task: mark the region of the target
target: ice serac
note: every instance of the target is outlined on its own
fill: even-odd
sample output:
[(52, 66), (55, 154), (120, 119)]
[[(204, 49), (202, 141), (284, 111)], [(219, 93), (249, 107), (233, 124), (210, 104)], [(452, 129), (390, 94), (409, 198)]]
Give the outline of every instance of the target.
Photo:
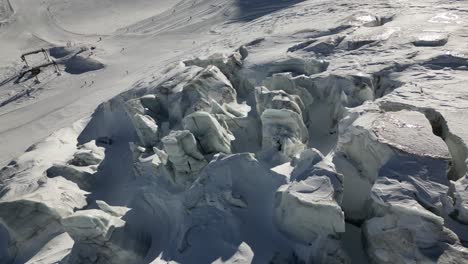
[(443, 46), (448, 42), (448, 38), (449, 38), (448, 34), (440, 32), (434, 32), (426, 31), (428, 32), (423, 32), (416, 35), (412, 43), (416, 46), (428, 47)]
[(459, 221), (465, 224), (468, 224), (468, 191), (467, 193), (468, 187), (468, 176), (465, 176), (459, 180), (451, 183), (451, 193), (453, 193), (453, 197), (455, 202), (455, 210), (454, 217)]
[(78, 167), (73, 165), (65, 164), (55, 164), (47, 170), (46, 173), (48, 178), (62, 177), (68, 180), (77, 184), (79, 188), (85, 190), (89, 190), (92, 185), (94, 180), (93, 176), (96, 172), (96, 168), (82, 167)]
[(153, 116), (159, 116), (162, 114), (163, 114), (164, 109), (163, 108), (160, 100), (157, 95), (153, 94), (149, 94), (142, 96), (140, 99), (140, 101), (143, 107), (149, 111), (152, 115)]
[(97, 146), (95, 141), (94, 140), (89, 142), (82, 145), (78, 146), (78, 149), (73, 156), (73, 158), (70, 162), (70, 164), (77, 166), (86, 166), (99, 165), (102, 161), (104, 159), (105, 153), (105, 149), (102, 147)]
[(80, 190), (76, 185), (62, 178), (48, 179), (44, 178), (40, 183), (40, 187), (29, 195), (20, 196), (13, 199), (6, 199), (0, 202), (0, 214), (1, 222), (8, 232), (10, 239), (10, 253), (13, 257), (17, 254), (26, 254), (27, 250), (32, 250), (42, 241), (46, 241), (52, 237), (54, 233), (58, 235), (64, 230), (60, 224), (60, 219), (73, 213), (74, 209), (86, 206), (85, 192)]
[(74, 210), (83, 208), (87, 204), (86, 199), (87, 192), (81, 190), (76, 184), (61, 177), (49, 178), (44, 175), (45, 171), (54, 163), (63, 163), (70, 159), (76, 151), (76, 137), (83, 127), (82, 122), (78, 122), (73, 127), (60, 130), (41, 142), (32, 147), (22, 156), (0, 171), (1, 182), (0, 189), (0, 222), (7, 231), (10, 239), (8, 247), (10, 258), (23, 263), (37, 250), (41, 248), (42, 244), (63, 233), (63, 228), (60, 223), (60, 219), (72, 214)]
[(131, 210), (130, 208), (119, 206), (111, 206), (105, 202), (101, 200), (97, 200), (96, 203), (98, 205), (99, 209), (115, 217), (121, 218), (122, 217), (129, 211)]
[[(164, 185), (156, 185), (145, 187), (141, 194), (148, 203), (138, 202), (139, 206), (146, 209), (148, 213), (155, 212), (156, 222), (148, 222), (149, 227), (156, 224), (162, 228), (153, 237), (153, 243), (160, 246), (164, 253), (159, 258), (168, 262), (172, 260), (176, 263), (191, 263), (195, 258), (197, 263), (229, 263), (237, 261), (251, 263), (253, 259), (253, 249), (257, 246), (264, 246), (275, 250), (291, 252), (290, 248), (283, 248), (284, 237), (273, 224), (273, 206), (274, 196), (277, 188), (286, 182), (286, 177), (273, 172), (266, 167), (250, 153), (240, 154), (216, 154), (209, 164), (198, 174), (199, 178), (183, 191), (168, 195), (168, 191)], [(273, 253), (268, 252), (263, 256), (258, 256), (262, 263), (267, 262), (272, 258)], [(253, 241), (248, 239), (254, 233), (257, 240)], [(157, 261), (155, 263), (167, 263)]]
[(74, 154), (72, 159), (65, 163), (56, 163), (46, 171), (47, 176), (50, 178), (61, 176), (70, 181), (75, 182), (82, 190), (89, 190), (92, 186), (95, 180), (94, 175), (98, 170), (98, 167), (105, 157), (104, 148), (97, 146), (94, 140), (79, 146)]
[[(344, 33), (337, 35), (330, 36), (326, 35), (315, 39), (305, 41), (295, 45), (289, 48), (288, 51), (289, 52), (306, 55), (309, 54), (313, 54), (318, 57), (326, 57), (331, 55), (335, 52), (337, 47), (345, 37)], [(343, 29), (347, 27), (345, 26)]]
[(466, 247), (460, 246), (447, 246), (447, 247), (443, 254), (438, 258), (437, 263), (440, 264), (461, 264), (465, 263), (468, 258), (468, 250)]
[(256, 90), (257, 112), (260, 114), (264, 112), (267, 109), (288, 109), (293, 111), (302, 116), (305, 107), (302, 101), (298, 95), (291, 95), (282, 90), (269, 91), (266, 87), (257, 87)]
[(331, 160), (331, 157), (324, 158), (322, 154), (314, 149), (308, 149), (303, 151), (298, 159), (292, 161), (295, 167), (291, 175), (292, 182), (288, 184), (281, 186), (276, 193), (275, 214), (275, 222), (278, 226), (280, 230), (295, 240), (308, 245), (312, 245), (309, 249), (309, 256), (311, 263), (347, 263), (348, 260), (341, 247), (340, 242), (340, 234), (345, 232), (345, 222), (344, 213), (340, 206), (342, 198), (343, 188), (343, 175), (337, 173)]
[[(467, 56), (466, 52), (468, 1), (414, 0), (410, 1), (224, 0), (183, 1), (159, 0), (89, 0), (78, 8), (69, 2), (61, 8), (47, 7), (47, 1), (0, 0), (0, 122), (0, 163), (23, 147), (22, 141), (30, 142), (82, 115), (113, 94), (121, 93), (99, 107), (84, 130), (61, 134), (28, 149), (26, 154), (0, 171), (0, 264), (136, 263), (217, 263), (323, 264), (334, 263), (408, 263), (467, 264), (468, 254), (468, 135)], [(15, 81), (17, 74), (26, 70), (16, 54), (34, 50), (67, 40), (67, 46), (47, 49), (61, 71), (58, 77), (52, 64), (33, 71)], [(96, 33), (92, 23), (119, 29), (106, 35)], [(26, 58), (30, 67), (43, 62), (41, 53)], [(80, 20), (71, 31), (69, 21)], [(85, 25), (83, 15), (94, 19)]]
[(167, 136), (162, 139), (163, 144), (174, 173), (174, 178), (175, 182), (185, 185), (191, 183), (196, 178), (198, 173), (208, 164), (201, 152), (199, 151), (195, 137), (190, 131), (184, 130), (182, 131), (173, 131)]
[[(276, 91), (283, 91), (289, 95), (293, 101), (297, 103), (301, 108), (302, 113), (304, 119), (306, 123), (308, 122), (309, 110), (314, 102), (314, 98), (310, 92), (301, 84), (296, 84), (295, 79), (290, 72), (285, 73), (277, 73), (263, 81), (263, 85), (264, 85), (273, 92)], [(266, 94), (270, 93), (264, 89), (256, 88), (257, 92), (268, 93)]]
[(299, 158), (292, 161), (294, 168), (291, 174), (291, 180), (299, 182), (311, 178), (318, 176), (322, 177), (326, 177), (329, 179), (330, 185), (333, 191), (333, 199), (339, 206), (342, 203), (344, 186), (343, 185), (344, 178), (343, 174), (337, 172), (333, 159), (332, 154), (325, 157), (316, 149), (307, 149), (300, 154)]
[(423, 113), (405, 110), (383, 113), (374, 108), (361, 112), (356, 108), (356, 118), (349, 117), (342, 122), (339, 146), (340, 155), (349, 160), (347, 165), (336, 159), (338, 167), (347, 171), (344, 182), (345, 189), (343, 201), (343, 208), (349, 218), (355, 220), (365, 220), (363, 230), (369, 256), (374, 263), (425, 262), (435, 263), (439, 257), (448, 247), (460, 245), (459, 237), (445, 226), (445, 219), (453, 210), (453, 201), (449, 193), (449, 182), (448, 175), (452, 160), (447, 146), (443, 140), (434, 134), (431, 124)]
[(244, 61), (242, 73), (248, 81), (256, 86), (262, 85), (262, 82), (275, 74), (290, 73), (295, 76), (309, 76), (324, 72), (328, 69), (330, 62), (324, 58), (323, 58), (312, 53), (297, 53), (293, 52), (279, 53), (272, 53), (267, 50), (265, 50), (263, 55), (258, 54), (258, 56), (250, 56)]
[[(213, 54), (205, 58), (197, 58), (192, 60), (188, 60), (184, 62), (187, 66), (196, 65), (204, 68), (210, 65), (213, 65), (220, 69), (231, 81), (235, 77), (234, 75), (241, 69), (242, 65), (242, 60), (248, 56), (248, 50), (244, 47), (239, 50), (244, 50), (241, 52), (234, 52), (230, 54), (218, 53)], [(244, 56), (240, 54), (243, 52)]]
[(134, 169), (135, 175), (140, 176), (145, 175), (145, 171), (149, 170), (149, 175), (153, 176), (158, 174), (164, 169), (167, 164), (168, 160), (168, 156), (166, 152), (156, 147), (153, 147), (152, 151), (141, 147), (139, 147), (132, 143), (130, 143), (130, 148), (133, 153), (134, 163), (133, 165)]
[(126, 222), (120, 218), (128, 212), (127, 208), (118, 207), (114, 208), (102, 201), (98, 201), (98, 205), (101, 209), (82, 210), (62, 219), (62, 223), (65, 229), (75, 242), (70, 255), (68, 258), (68, 263), (98, 263), (102, 264), (119, 263), (139, 263), (144, 256), (145, 251), (148, 247), (139, 243), (139, 241), (129, 233), (125, 231)]
[(234, 263), (250, 263), (253, 261), (254, 257), (254, 253), (247, 243), (243, 242), (239, 245), (237, 252), (227, 260), (224, 260), (220, 258), (213, 262), (213, 264)]
[(169, 111), (171, 119), (176, 120), (182, 120), (182, 118), (192, 113), (199, 111), (205, 111), (210, 113), (212, 110), (213, 102), (221, 106), (225, 104), (236, 102), (236, 91), (225, 75), (215, 66), (210, 65), (201, 71), (182, 88), (182, 91), (174, 96), (173, 100), (171, 100), (172, 104)]
[(347, 115), (348, 108), (353, 108), (363, 104), (364, 102), (373, 100), (378, 96), (390, 92), (387, 90), (377, 91), (375, 87), (377, 87), (371, 75), (362, 73), (352, 74), (345, 73), (338, 71), (333, 71), (310, 76), (301, 75), (299, 76), (294, 76), (290, 73), (278, 73), (269, 78), (264, 81), (264, 85), (273, 90), (282, 90), (291, 95), (298, 95), (304, 104), (303, 118), (305, 123), (309, 129), (310, 139), (310, 143), (317, 145), (324, 145), (323, 139), (336, 132), (338, 121)]
[(277, 192), (276, 220), (280, 225), (281, 229), (295, 238), (305, 243), (311, 243), (319, 237), (344, 232), (344, 215), (340, 207), (334, 199), (334, 190), (329, 178), (322, 176), (315, 176), (299, 182), (295, 182), (290, 185), (282, 186)]
[[(344, 183), (345, 187), (343, 207), (349, 218), (357, 220), (366, 218), (368, 212), (366, 204), (369, 200), (372, 186), (379, 177), (389, 173), (396, 175), (409, 175), (448, 186), (447, 173), (450, 167), (451, 158), (446, 144), (442, 139), (433, 134), (431, 124), (423, 113), (403, 110), (404, 111), (382, 113), (377, 108), (364, 109), (368, 106), (364, 106), (357, 109), (340, 123), (340, 132), (336, 158), (339, 170), (347, 170)], [(405, 172), (401, 170), (403, 166), (411, 170)], [(342, 156), (348, 161), (339, 162)]]
[(248, 50), (245, 46), (240, 48), (238, 52), (234, 52), (230, 54), (216, 53), (205, 58), (198, 58), (191, 60), (185, 61), (185, 65), (196, 65), (200, 67), (206, 67), (210, 65), (213, 65), (219, 68), (224, 75), (228, 78), (233, 86), (241, 97), (245, 97), (251, 92), (253, 88), (249, 81), (245, 78), (241, 72), (243, 67), (243, 61), (248, 55)]
[[(185, 203), (192, 212), (192, 216), (197, 216), (199, 212), (209, 212), (213, 219), (202, 217), (193, 219), (190, 224), (194, 226), (198, 222), (214, 222), (223, 232), (220, 238), (240, 239), (244, 234), (243, 227), (262, 233), (266, 232), (270, 238), (270, 241), (262, 239), (264, 246), (281, 240), (272, 223), (273, 212), (272, 208), (276, 189), (286, 181), (285, 177), (272, 172), (267, 168), (250, 153), (228, 155), (218, 154), (201, 173), (200, 178), (186, 194), (186, 199)], [(241, 223), (248, 220), (249, 228)], [(220, 223), (219, 215), (225, 216)], [(214, 209), (215, 214), (211, 213)]]
[(148, 114), (151, 114), (155, 116), (161, 112), (155, 113), (151, 111), (155, 108), (147, 108), (150, 103), (142, 97), (137, 99), (133, 99), (127, 100), (124, 104), (124, 108), (133, 125), (133, 129), (138, 137), (138, 143), (143, 146), (147, 147), (151, 147), (156, 145), (159, 141), (159, 128), (154, 118)]
[(292, 158), (305, 149), (308, 139), (308, 131), (304, 123), (302, 112), (304, 107), (299, 97), (288, 94), (281, 90), (277, 91), (270, 91), (265, 87), (258, 87), (256, 90), (257, 112), (261, 116), (262, 128), (262, 149), (267, 152), (278, 152), (282, 154), (287, 158)]
[(351, 34), (345, 37), (345, 39), (340, 43), (338, 47), (342, 49), (350, 50), (354, 50), (359, 49), (365, 46), (370, 46), (379, 44), (388, 41), (397, 34), (401, 29), (397, 27), (394, 28), (390, 27), (361, 27), (356, 30)]
[(283, 154), (288, 158), (292, 158), (303, 150), (305, 149), (308, 138), (308, 132), (305, 126), (301, 115), (291, 110), (285, 109), (267, 109), (261, 114), (262, 126), (262, 148), (266, 151), (275, 151)]
[(210, 113), (204, 112), (199, 111), (191, 114), (185, 117), (183, 121), (184, 129), (188, 130), (195, 136), (199, 143), (201, 149), (204, 154), (231, 153), (231, 141), (235, 139), (232, 134), (215, 119)]
[(156, 123), (152, 117), (148, 115), (135, 114), (133, 118), (134, 126), (135, 124), (135, 129), (140, 140), (140, 143), (144, 146), (154, 146), (158, 143), (159, 139), (158, 131), (158, 127)]
[(45, 243), (33, 257), (26, 262), (26, 264), (37, 264), (58, 263), (64, 263), (66, 260), (73, 246), (74, 242), (66, 232), (62, 232), (64, 233), (58, 235)]
[(335, 49), (341, 42), (344, 38), (344, 36), (333, 36), (331, 37), (325, 37), (317, 40), (317, 41), (303, 49), (304, 51), (309, 52), (313, 52), (318, 55), (321, 55), (326, 56), (332, 54), (335, 50)]
[(346, 19), (344, 24), (347, 25), (357, 27), (363, 26), (366, 27), (374, 27), (381, 26), (386, 19), (384, 19), (372, 13), (366, 12), (359, 12), (354, 14), (347, 18)]
[(315, 169), (314, 166), (325, 159), (323, 155), (319, 150), (312, 148), (310, 149), (306, 149), (300, 153), (299, 157), (293, 159), (290, 163), (291, 166), (293, 166), (293, 170), (290, 176), (290, 180), (300, 181), (305, 179), (310, 176), (311, 176), (310, 171)]
[(444, 216), (451, 211), (452, 200), (447, 194), (447, 186), (424, 180), (413, 176), (404, 176), (397, 179), (383, 177), (379, 178), (372, 189), (372, 205), (374, 217), (366, 221), (363, 227), (364, 237), (366, 241), (368, 254), (374, 263), (431, 262), (435, 262), (440, 255), (450, 246), (457, 246), (459, 242), (458, 237), (451, 231), (444, 226)]
[(138, 99), (131, 99), (125, 102), (124, 106), (127, 114), (132, 122), (133, 126), (135, 132), (138, 137), (140, 145), (150, 147), (156, 145), (159, 141), (159, 130), (155, 120), (154, 120), (153, 116), (156, 116), (161, 113), (161, 109), (152, 104), (158, 104), (154, 102), (153, 103), (152, 99), (157, 100), (148, 95)]

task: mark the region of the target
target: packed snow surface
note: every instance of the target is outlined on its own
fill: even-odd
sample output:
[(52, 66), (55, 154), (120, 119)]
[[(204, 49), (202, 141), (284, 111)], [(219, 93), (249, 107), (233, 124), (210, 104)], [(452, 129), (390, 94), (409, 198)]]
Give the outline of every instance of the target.
[(324, 0), (82, 0), (0, 0), (0, 251), (0, 263), (13, 264), (218, 263), (389, 263), (468, 263), (468, 29), (468, 1), (435, 0), (336, 1)]

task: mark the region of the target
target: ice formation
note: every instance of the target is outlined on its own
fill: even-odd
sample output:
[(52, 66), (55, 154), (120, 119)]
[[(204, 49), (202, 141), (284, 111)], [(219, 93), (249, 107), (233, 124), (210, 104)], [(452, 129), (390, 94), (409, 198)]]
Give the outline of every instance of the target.
[[(51, 113), (50, 127), (69, 112), (77, 119), (90, 114), (81, 109), (101, 103), (91, 116), (59, 130), (31, 147), (0, 170), (0, 262), (9, 264), (90, 263), (102, 264), (133, 263), (273, 263), (409, 263), (468, 264), (468, 99), (466, 92), (468, 60), (461, 44), (466, 42), (466, 4), (461, 1), (419, 1), (415, 3), (367, 1), (182, 1), (176, 4), (157, 0), (163, 10), (145, 19), (137, 19), (126, 12), (117, 12), (128, 25), (118, 25), (103, 19), (95, 28), (111, 34), (97, 38), (89, 33), (90, 29), (72, 22), (75, 15), (67, 8), (85, 8), (78, 3), (35, 6), (48, 27), (53, 24), (53, 34), (39, 28), (23, 38), (37, 42), (58, 43), (69, 37), (82, 40), (42, 50), (58, 72), (45, 68), (39, 74), (44, 87), (58, 81), (63, 88), (86, 79), (65, 102), (32, 81), (34, 77), (26, 74), (15, 81), (8, 78), (0, 84), (13, 92), (27, 84), (34, 88), (13, 95), (0, 91), (0, 143), (12, 147), (7, 140), (15, 137), (9, 132), (42, 127), (22, 124), (11, 127), (8, 123), (29, 113), (32, 119)], [(33, 15), (0, 0), (0, 39), (11, 26), (25, 26)], [(155, 1), (138, 0), (131, 4), (127, 1), (108, 1), (111, 11), (143, 9), (141, 16), (150, 14)], [(80, 100), (57, 113), (50, 110), (80, 97), (88, 93), (87, 103)], [(39, 101), (30, 104), (31, 112), (19, 107), (25, 94)], [(108, 93), (100, 87), (121, 87)], [(64, 28), (83, 30), (76, 33)]]

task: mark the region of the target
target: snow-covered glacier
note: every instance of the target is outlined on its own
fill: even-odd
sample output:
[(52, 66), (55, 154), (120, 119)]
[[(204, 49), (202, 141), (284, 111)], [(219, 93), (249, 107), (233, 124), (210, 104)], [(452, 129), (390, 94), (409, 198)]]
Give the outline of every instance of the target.
[[(89, 1), (90, 8), (79, 3), (51, 0), (35, 3), (35, 12), (29, 0), (0, 1), (0, 39), (6, 51), (21, 53), (38, 45), (50, 63), (33, 76), (32, 65), (21, 66), (8, 53), (2, 61), (0, 91), (0, 141), (5, 159), (28, 143), (36, 142), (0, 169), (0, 263), (16, 264), (223, 263), (342, 263), (421, 263), (468, 264), (468, 50), (468, 1), (415, 0), (349, 1), (309, 0), (305, 1), (183, 0), (178, 2), (137, 0), (133, 5), (121, 0)], [(13, 36), (17, 30), (26, 30), (25, 35)]]

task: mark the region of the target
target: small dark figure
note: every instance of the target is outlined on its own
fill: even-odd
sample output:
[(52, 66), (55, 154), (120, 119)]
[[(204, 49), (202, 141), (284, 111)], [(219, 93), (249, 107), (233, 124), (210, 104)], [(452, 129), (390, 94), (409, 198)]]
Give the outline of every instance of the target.
[(38, 75), (38, 73), (39, 75), (41, 71), (40, 68), (34, 68), (32, 69), (31, 70), (31, 74), (34, 76)]

